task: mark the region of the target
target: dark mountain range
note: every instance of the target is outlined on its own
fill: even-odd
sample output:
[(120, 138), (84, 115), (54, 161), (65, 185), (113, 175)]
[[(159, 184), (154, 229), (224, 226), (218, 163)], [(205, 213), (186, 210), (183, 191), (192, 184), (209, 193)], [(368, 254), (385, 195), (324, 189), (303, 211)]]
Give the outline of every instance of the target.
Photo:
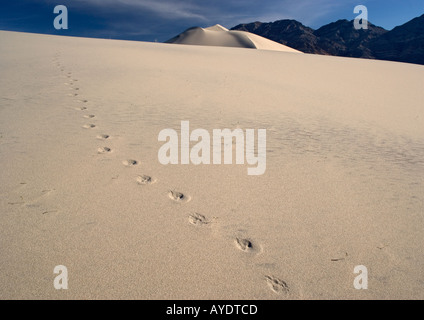
[(369, 22), (368, 25), (368, 29), (364, 29), (356, 30), (353, 26), (353, 21), (343, 20), (339, 20), (324, 26), (315, 31), (314, 34), (317, 38), (319, 47), (323, 49), (327, 54), (341, 56), (363, 58), (375, 58), (372, 52), (369, 48), (369, 43), (387, 32), (388, 31)]
[(390, 31), (388, 31), (369, 22), (368, 29), (364, 29), (356, 30), (353, 25), (353, 20), (340, 20), (326, 25), (316, 30), (310, 28), (295, 20), (280, 20), (269, 23), (256, 22), (237, 25), (231, 29), (251, 32), (301, 51), (307, 53), (363, 58), (367, 58), (424, 64), (424, 14)]
[(315, 53), (326, 54), (328, 53), (320, 48), (317, 43), (317, 37), (313, 34), (314, 30), (295, 20), (280, 20), (272, 23), (267, 23), (255, 22), (247, 24), (241, 24), (231, 29), (232, 30), (237, 30), (250, 32), (280, 43), (301, 51), (308, 53)]
[(416, 63), (419, 64), (424, 64), (424, 14), (419, 17), (415, 18), (404, 24), (393, 29), (372, 42), (370, 48), (377, 59)]

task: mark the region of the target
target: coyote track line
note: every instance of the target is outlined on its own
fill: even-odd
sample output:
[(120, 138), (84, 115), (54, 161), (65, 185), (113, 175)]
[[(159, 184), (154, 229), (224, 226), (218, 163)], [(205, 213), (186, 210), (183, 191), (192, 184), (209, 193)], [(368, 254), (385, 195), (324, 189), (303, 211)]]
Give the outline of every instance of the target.
[(137, 160), (129, 159), (122, 161), (123, 165), (127, 167), (130, 167), (138, 165), (140, 163)]
[(188, 218), (189, 223), (193, 225), (198, 226), (206, 225), (210, 223), (204, 215), (197, 213), (192, 213), (194, 214), (190, 214)]
[(288, 284), (284, 281), (280, 279), (273, 276), (268, 276), (269, 275), (265, 276), (265, 278), (266, 281), (271, 290), (278, 294), (285, 294), (289, 293), (290, 290)]
[(168, 193), (168, 197), (172, 200), (178, 203), (185, 203), (190, 201), (191, 199), (191, 197), (187, 195), (177, 191), (173, 190), (169, 190)]
[(152, 178), (151, 176), (145, 175), (141, 175), (137, 177), (136, 180), (139, 185), (148, 185), (152, 184), (156, 182), (156, 179)]

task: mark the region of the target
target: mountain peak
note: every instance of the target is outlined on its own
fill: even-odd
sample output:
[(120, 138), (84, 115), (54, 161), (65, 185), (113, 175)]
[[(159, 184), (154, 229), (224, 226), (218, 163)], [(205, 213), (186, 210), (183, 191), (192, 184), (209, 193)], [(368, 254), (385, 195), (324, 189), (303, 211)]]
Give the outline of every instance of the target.
[(398, 26), (383, 35), (371, 43), (371, 49), (374, 53), (375, 57), (378, 59), (424, 64), (424, 14), (419, 16), (400, 26)]
[(283, 44), (306, 53), (320, 54), (341, 56), (363, 58), (376, 58), (380, 59), (419, 63), (424, 64), (424, 23), (424, 15), (423, 15), (389, 31), (375, 25), (368, 21), (368, 29), (354, 29), (354, 20), (341, 19), (323, 26), (316, 30), (310, 28), (295, 20), (284, 19), (268, 23), (257, 22), (238, 25), (230, 30), (238, 30), (250, 32)]

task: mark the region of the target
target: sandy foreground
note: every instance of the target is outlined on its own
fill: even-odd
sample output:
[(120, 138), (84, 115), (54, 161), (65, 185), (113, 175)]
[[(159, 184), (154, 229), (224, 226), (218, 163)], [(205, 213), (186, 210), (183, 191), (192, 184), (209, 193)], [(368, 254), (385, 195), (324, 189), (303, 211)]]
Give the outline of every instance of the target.
[[(249, 49), (194, 46), (62, 37), (8, 32), (0, 32), (0, 299), (390, 299), (424, 299), (424, 293), (424, 106), (424, 67), (418, 65)], [(181, 120), (190, 120), (190, 129), (267, 129), (267, 165), (265, 175), (247, 176), (247, 165), (161, 165), (158, 160), (158, 134), (162, 129), (173, 128), (179, 132)], [(56, 290), (53, 285), (56, 265), (66, 265), (69, 275), (69, 290)], [(356, 290), (353, 285), (357, 264), (368, 268), (368, 290)], [(188, 201), (173, 201), (168, 191), (182, 192)], [(142, 175), (152, 176), (151, 184), (142, 184)], [(250, 241), (251, 247), (245, 248), (236, 239)]]

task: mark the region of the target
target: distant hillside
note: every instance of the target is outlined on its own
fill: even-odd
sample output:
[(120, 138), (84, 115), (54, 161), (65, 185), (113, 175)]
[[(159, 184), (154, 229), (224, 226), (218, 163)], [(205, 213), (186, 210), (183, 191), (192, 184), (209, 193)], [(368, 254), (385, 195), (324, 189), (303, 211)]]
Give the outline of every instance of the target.
[(241, 24), (231, 29), (232, 30), (237, 30), (250, 32), (299, 50), (306, 53), (317, 53), (326, 54), (326, 52), (319, 47), (317, 43), (317, 37), (313, 34), (314, 30), (295, 20), (281, 20), (271, 23), (266, 23), (256, 22), (245, 24)]
[(353, 20), (350, 21), (346, 20), (339, 20), (324, 26), (315, 31), (314, 34), (317, 38), (319, 47), (327, 53), (331, 55), (364, 58), (374, 58), (374, 54), (369, 48), (370, 42), (384, 34), (388, 31), (380, 27), (376, 26), (369, 22), (368, 25), (368, 29), (364, 29), (356, 30), (353, 26)]
[(379, 59), (408, 62), (420, 64), (424, 64), (424, 14), (396, 28), (395, 28), (372, 42), (370, 47), (375, 57)]
[(361, 29), (357, 31), (353, 26), (353, 20), (340, 20), (323, 26), (316, 30), (310, 28), (295, 20), (280, 20), (268, 23), (254, 22), (235, 26), (231, 30), (247, 31), (275, 41), (301, 51), (307, 53), (363, 58), (367, 58), (424, 64), (424, 14), (390, 31), (388, 31), (369, 22), (366, 30)]

